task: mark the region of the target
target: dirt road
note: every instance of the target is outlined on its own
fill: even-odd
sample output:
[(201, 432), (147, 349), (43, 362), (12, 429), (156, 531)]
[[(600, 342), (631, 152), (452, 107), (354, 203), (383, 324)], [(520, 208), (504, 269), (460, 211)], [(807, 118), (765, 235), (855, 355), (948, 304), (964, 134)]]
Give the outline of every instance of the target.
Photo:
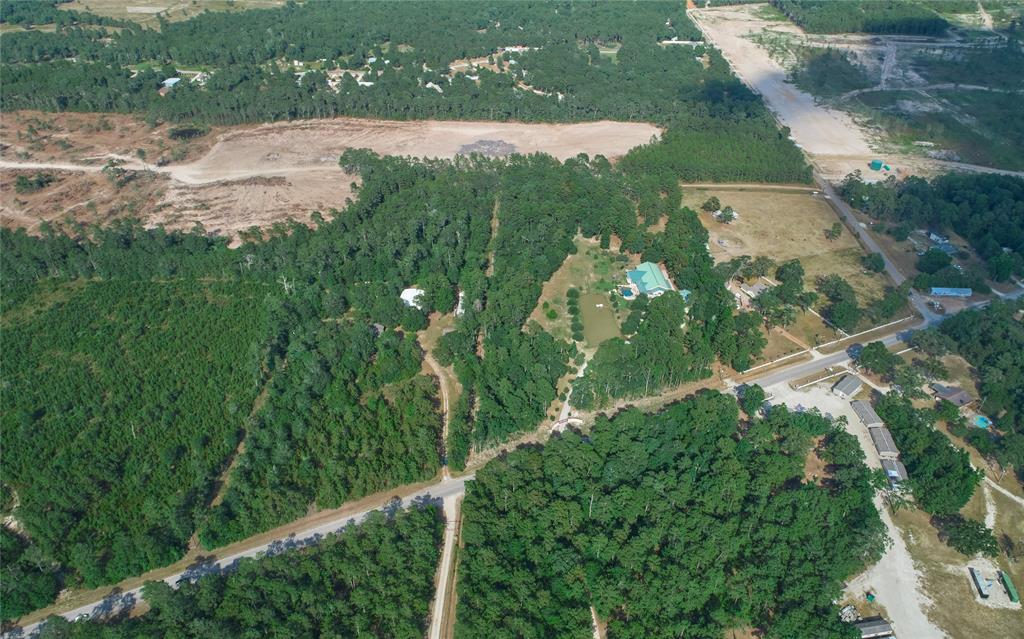
[[(882, 558), (866, 571), (849, 582), (846, 591), (849, 596), (860, 600), (867, 591), (875, 594), (878, 602), (886, 608), (899, 635), (919, 639), (939, 639), (946, 635), (927, 618), (926, 610), (933, 604), (921, 591), (921, 574), (916, 568), (900, 530), (895, 525), (880, 495), (875, 497), (875, 505), (886, 528), (891, 543)], [(775, 397), (774, 403), (783, 403), (796, 411), (812, 406), (833, 417), (846, 416), (846, 431), (856, 437), (864, 451), (869, 468), (880, 469), (881, 463), (866, 428), (852, 409), (849, 402), (830, 393), (824, 387), (816, 386), (803, 391), (792, 390), (786, 382), (764, 388)]]
[(430, 629), (428, 635), (429, 639), (442, 639), (442, 630), (444, 626), (444, 614), (448, 606), (449, 591), (453, 582), (452, 567), (456, 534), (459, 524), (459, 511), (461, 503), (461, 495), (454, 495), (444, 498), (445, 529), (443, 550), (437, 573), (435, 594), (431, 609)]
[[(243, 541), (216, 552), (209, 553), (205, 561), (197, 561), (183, 570), (178, 570), (161, 579), (174, 588), (182, 578), (192, 580), (204, 575), (233, 569), (241, 558), (250, 558), (277, 553), (318, 543), (325, 536), (362, 521), (369, 513), (387, 507), (390, 501), (371, 505), (355, 512), (344, 510), (339, 514), (325, 520), (313, 519), (309, 525), (274, 536), (255, 544)], [(104, 619), (133, 609), (141, 599), (142, 586), (117, 590), (102, 599), (69, 610), (51, 611), (72, 621), (81, 615), (88, 615), (92, 619)], [(401, 507), (407, 507), (421, 500), (444, 500), (446, 517), (448, 513), (447, 503), (453, 499), (461, 497), (465, 491), (465, 483), (474, 479), (472, 474), (463, 477), (438, 481), (416, 491), (407, 494), (401, 502)], [(2, 635), (3, 639), (33, 636), (40, 630), (41, 622), (36, 621), (7, 631)]]

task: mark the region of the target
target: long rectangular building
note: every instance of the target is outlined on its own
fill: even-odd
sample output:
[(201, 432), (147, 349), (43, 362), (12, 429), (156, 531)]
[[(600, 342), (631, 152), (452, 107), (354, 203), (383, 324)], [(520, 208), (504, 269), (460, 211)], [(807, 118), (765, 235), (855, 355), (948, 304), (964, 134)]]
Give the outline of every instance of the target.
[(891, 432), (883, 426), (879, 427), (869, 428), (869, 433), (878, 453), (881, 458), (895, 459), (899, 456), (899, 452), (892, 437)]
[(867, 428), (880, 427), (885, 424), (873, 408), (869, 402), (862, 400), (856, 400), (850, 403), (854, 411)]

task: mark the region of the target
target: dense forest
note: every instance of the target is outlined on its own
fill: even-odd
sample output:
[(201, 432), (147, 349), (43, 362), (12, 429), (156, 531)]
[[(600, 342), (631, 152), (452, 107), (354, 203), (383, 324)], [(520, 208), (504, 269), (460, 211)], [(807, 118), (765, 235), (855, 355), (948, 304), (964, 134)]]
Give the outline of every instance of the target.
[[(739, 180), (809, 182), (810, 170), (784, 130), (780, 131), (760, 99), (735, 78), (717, 49), (658, 45), (660, 39), (701, 39), (679, 3), (567, 3), (405, 2), (394, 5), (336, 2), (317, 2), (229, 14), (205, 13), (188, 21), (163, 24), (159, 33), (131, 26), (114, 35), (80, 27), (62, 26), (56, 33), (24, 32), (5, 34), (0, 59), (5, 80), (0, 110), (37, 109), (48, 111), (111, 111), (142, 114), (149, 120), (221, 124), (347, 115), (403, 119), (429, 118), (567, 122), (604, 119), (653, 121), (669, 129), (662, 142), (635, 153), (634, 168), (689, 180)], [(211, 72), (206, 82), (181, 81), (166, 97), (157, 93), (162, 81), (179, 70)], [(489, 57), (496, 65), (473, 72), (449, 72), (449, 65), (459, 60)], [(504, 51), (504, 47), (523, 47), (527, 50)]]
[(376, 511), (364, 522), (321, 540), (318, 544), (257, 559), (243, 559), (232, 573), (212, 573), (173, 589), (164, 582), (147, 582), (142, 593), (151, 610), (140, 617), (99, 622), (95, 620), (71, 624), (62, 618), (52, 617), (42, 632), (41, 639), (112, 639), (173, 637), (187, 639), (262, 637), (335, 637), (416, 638), (425, 636), (444, 522), (437, 507), (425, 506), (397, 512), (390, 518)]
[[(673, 369), (655, 385), (615, 390), (615, 396), (634, 396), (677, 381), (705, 376), (715, 358), (743, 368), (763, 345), (751, 316), (734, 316), (731, 300), (704, 247), (706, 233), (691, 211), (679, 211), (679, 186), (663, 176), (623, 172), (604, 159), (581, 156), (562, 163), (541, 155), (500, 160), (411, 161), (352, 150), (340, 158), (342, 168), (363, 178), (355, 199), (342, 213), (314, 214), (314, 229), (297, 223), (245, 234), (245, 244), (234, 250), (202, 230), (171, 232), (122, 220), (108, 227), (70, 227), (68, 236), (44, 227), (41, 237), (0, 228), (4, 331), (9, 346), (1, 366), (17, 400), (3, 416), (3, 490), (20, 498), (16, 514), (47, 561), (57, 562), (69, 585), (107, 583), (177, 559), (195, 530), (208, 548), (242, 538), (298, 517), (311, 505), (326, 507), (435, 474), (443, 460), (435, 381), (420, 374), (422, 355), (414, 334), (427, 326), (428, 312), (452, 313), (461, 294), (463, 311), (436, 351), (438, 359), (453, 365), (466, 394), (454, 404), (447, 448), (452, 467), (461, 468), (469, 451), (535, 427), (556, 398), (556, 381), (569, 372), (577, 350), (527, 321), (544, 284), (574, 249), (573, 236), (623, 239), (623, 247), (665, 264), (679, 286), (693, 291), (684, 309), (681, 296), (644, 329), (651, 347), (642, 354)], [(402, 304), (398, 292), (412, 284), (426, 290), (420, 310)], [(245, 444), (221, 493), (216, 488), (242, 440)], [(653, 234), (646, 227), (669, 213), (667, 230)], [(611, 366), (597, 367), (594, 374), (617, 375)], [(690, 359), (663, 361), (679, 349)]]
[[(809, 33), (858, 33), (924, 35), (942, 35), (948, 28), (950, 24), (933, 10), (927, 0), (771, 0), (772, 4)], [(974, 12), (975, 4), (966, 0), (953, 0), (961, 5), (970, 6), (970, 11)], [(949, 5), (948, 0), (939, 0)]]
[(964, 429), (963, 436), (985, 456), (994, 460), (1005, 468), (1013, 468), (1020, 481), (1024, 484), (1024, 325), (1018, 317), (1020, 306), (998, 301), (979, 311), (971, 310), (959, 313), (941, 324), (939, 330), (953, 340), (955, 351), (971, 363), (977, 373), (982, 400), (980, 410), (994, 419), (996, 428), (987, 430), (974, 428)]
[(46, 555), (75, 570), (87, 588), (114, 581), (178, 559), (205, 509), (214, 480), (237, 442), (262, 380), (265, 350), (260, 346), (268, 318), (262, 304), (266, 288), (258, 283), (179, 281), (76, 281), (66, 282), (44, 281), (29, 299), (3, 314), (4, 352), (0, 367), (4, 385), (2, 481), (18, 496), (17, 516)]
[[(886, 534), (872, 502), (871, 477), (856, 439), (821, 416), (773, 406), (766, 417), (739, 424), (735, 399), (709, 391), (649, 416), (631, 408), (611, 419), (601, 417), (588, 437), (570, 430), (541, 447), (523, 447), (490, 463), (468, 485), (463, 510), (464, 550), (460, 557), (456, 638), (591, 637), (591, 606), (611, 637), (685, 637), (721, 639), (728, 627), (752, 626), (765, 629), (768, 637), (858, 637), (857, 630), (840, 622), (835, 605), (846, 577), (880, 555)], [(819, 483), (803, 477), (806, 455), (820, 455), (828, 471)], [(813, 451), (813, 437), (822, 441)]]
[[(999, 282), (1007, 281), (1012, 275), (1024, 276), (1024, 179), (1005, 175), (953, 173), (941, 175), (929, 181), (914, 176), (900, 182), (892, 179), (874, 184), (866, 184), (857, 172), (845, 178), (839, 192), (847, 202), (881, 221), (897, 239), (905, 239), (913, 229), (931, 228), (953, 231), (965, 239), (985, 263), (988, 277)], [(978, 285), (982, 274), (962, 273), (948, 264), (935, 269), (925, 269), (920, 287)]]

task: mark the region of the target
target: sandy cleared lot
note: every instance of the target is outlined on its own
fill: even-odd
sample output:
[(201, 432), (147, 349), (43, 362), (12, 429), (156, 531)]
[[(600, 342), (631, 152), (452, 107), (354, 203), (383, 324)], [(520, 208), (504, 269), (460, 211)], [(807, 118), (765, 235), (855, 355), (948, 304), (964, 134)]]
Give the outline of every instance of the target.
[[(543, 152), (563, 160), (584, 153), (614, 158), (660, 134), (660, 128), (644, 123), (597, 122), (566, 125), (479, 122), (387, 121), (345, 118), (218, 129), (189, 145), (193, 161), (156, 167), (151, 161), (159, 151), (159, 131), (149, 131), (118, 120), (111, 133), (82, 120), (108, 117), (76, 114), (73, 127), (64, 127), (59, 136), (70, 147), (61, 150), (51, 139), (26, 145), (24, 134), (12, 127), (4, 129), (2, 163), (8, 170), (0, 176), (7, 185), (15, 179), (12, 170), (20, 166), (64, 175), (77, 168), (99, 189), (103, 183), (93, 178), (107, 156), (121, 157), (127, 169), (150, 171), (167, 180), (146, 197), (150, 204), (126, 213), (100, 205), (108, 199), (79, 185), (71, 199), (50, 198), (45, 190), (30, 198), (12, 197), (7, 189), (0, 208), (3, 224), (36, 229), (43, 220), (62, 220), (68, 215), (83, 221), (101, 221), (132, 213), (153, 226), (162, 222), (170, 228), (189, 228), (199, 221), (210, 232), (233, 236), (253, 226), (266, 227), (291, 218), (306, 224), (312, 210), (343, 209), (358, 176), (345, 175), (338, 166), (338, 157), (348, 148), (367, 148), (381, 154), (449, 159), (479, 147), (521, 153)], [(148, 163), (133, 155), (136, 148), (146, 148)]]
[(689, 14), (698, 26), (722, 52), (738, 76), (749, 86), (762, 95), (784, 125), (789, 127), (796, 142), (808, 152), (815, 155), (846, 155), (869, 156), (871, 152), (866, 135), (849, 116), (844, 113), (816, 104), (813, 96), (786, 82), (786, 70), (746, 36), (771, 28), (779, 29), (780, 23), (757, 17), (757, 5), (745, 5), (740, 7), (723, 7), (712, 9), (691, 10)]

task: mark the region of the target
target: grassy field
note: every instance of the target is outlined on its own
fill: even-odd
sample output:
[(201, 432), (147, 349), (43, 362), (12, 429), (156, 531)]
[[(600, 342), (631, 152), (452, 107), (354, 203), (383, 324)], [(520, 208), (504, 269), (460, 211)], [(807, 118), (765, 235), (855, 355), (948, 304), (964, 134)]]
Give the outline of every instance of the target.
[[(624, 307), (612, 309), (608, 294), (617, 284), (625, 281), (625, 271), (640, 262), (636, 256), (626, 257), (601, 248), (597, 240), (577, 237), (575, 241), (577, 252), (567, 257), (561, 266), (545, 284), (537, 305), (529, 319), (537, 322), (546, 330), (558, 339), (571, 340), (570, 317), (567, 309), (566, 294), (569, 288), (576, 287), (582, 295), (580, 307), (587, 345), (596, 348), (595, 339), (602, 340), (618, 334), (618, 326), (629, 314)], [(582, 298), (589, 294), (594, 294), (601, 299), (595, 303), (605, 303), (604, 309), (591, 308), (589, 312)], [(610, 328), (611, 319), (615, 322), (614, 334)]]
[(708, 214), (701, 212), (701, 220), (709, 231), (711, 253), (717, 263), (743, 255), (771, 257), (779, 263), (792, 259), (800, 259), (806, 273), (806, 287), (813, 288), (816, 277), (835, 273), (846, 279), (855, 290), (860, 304), (882, 296), (887, 280), (880, 274), (865, 272), (859, 260), (865, 253), (846, 229), (836, 241), (826, 240), (825, 231), (840, 220), (825, 200), (808, 193), (794, 193), (769, 190), (737, 190), (684, 188), (684, 204), (695, 210), (712, 195), (719, 197), (723, 206), (732, 206), (739, 214), (739, 218), (729, 224), (716, 223)]
[[(1022, 612), (1018, 610), (994, 608), (981, 604), (976, 598), (966, 570), (967, 565), (980, 566), (978, 561), (960, 554), (939, 540), (936, 530), (929, 522), (929, 515), (919, 510), (902, 510), (893, 514), (894, 522), (904, 531), (909, 551), (923, 578), (923, 590), (935, 604), (929, 610), (929, 617), (952, 639), (973, 639), (979, 637), (1020, 637)], [(1024, 532), (1024, 514), (1021, 507), (994, 491), (992, 498), (996, 508), (996, 538), (1004, 534), (1020, 541)], [(1008, 571), (1017, 585), (1024, 577), (1024, 561), (1010, 562), (1002, 552), (993, 562), (1000, 568)], [(985, 508), (982, 488), (965, 508), (968, 515), (984, 517)]]
[(581, 296), (579, 305), (586, 343), (590, 347), (596, 347), (605, 340), (621, 336), (615, 309), (613, 309), (610, 299), (610, 293), (588, 293)]
[(899, 147), (910, 148), (913, 141), (926, 141), (934, 143), (939, 148), (954, 151), (962, 161), (1013, 170), (1024, 169), (1024, 117), (1018, 107), (1021, 96), (1017, 94), (983, 91), (929, 90), (927, 94), (914, 91), (878, 91), (859, 95), (849, 103), (852, 109), (866, 117), (875, 125), (886, 131), (891, 143)]

